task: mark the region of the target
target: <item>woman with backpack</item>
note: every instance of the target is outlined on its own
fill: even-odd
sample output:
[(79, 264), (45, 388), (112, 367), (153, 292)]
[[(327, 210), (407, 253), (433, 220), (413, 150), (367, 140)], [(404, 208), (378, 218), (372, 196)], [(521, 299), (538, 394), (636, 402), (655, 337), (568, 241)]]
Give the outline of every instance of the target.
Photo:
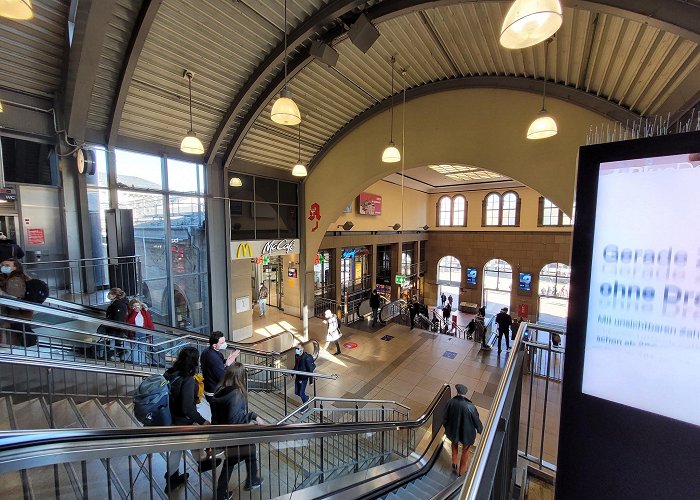
[[(24, 273), (22, 264), (15, 258), (9, 258), (0, 262), (0, 296), (5, 296), (25, 299), (27, 290), (27, 282), (32, 279)], [(33, 311), (6, 307), (6, 314), (11, 317), (26, 320), (33, 320)], [(17, 322), (13, 322), (9, 324), (9, 329), (13, 331), (13, 335), (15, 339), (7, 343), (17, 346), (16, 337), (17, 336), (14, 332), (31, 332), (30, 326)], [(30, 344), (23, 337), (18, 340), (20, 345)]]
[[(212, 420), (213, 424), (218, 425), (255, 423), (262, 426), (267, 423), (255, 413), (248, 411), (247, 391), (245, 385), (245, 368), (241, 363), (236, 362), (226, 368), (222, 381), (211, 402)], [(241, 460), (245, 461), (247, 474), (244, 486), (246, 492), (260, 487), (263, 481), (258, 474), (256, 448), (255, 444), (226, 448), (225, 466), (222, 471), (217, 486), (215, 500), (227, 500), (234, 497), (228, 490), (228, 484), (233, 470)]]
[[(196, 404), (198, 385), (194, 377), (199, 365), (199, 354), (197, 348), (189, 346), (182, 349), (172, 367), (165, 372), (164, 377), (169, 383), (170, 387), (169, 398), (169, 405), (173, 425), (191, 425), (195, 424), (206, 425), (211, 424), (197, 411)], [(179, 465), (185, 453), (181, 451), (170, 452), (167, 467), (165, 493), (168, 494), (185, 483), (188, 477), (188, 473), (180, 474)], [(217, 458), (215, 466), (212, 458), (207, 458), (199, 462), (199, 472), (205, 472), (218, 465), (222, 461)], [(197, 460), (200, 455), (200, 450), (192, 450), (194, 456)]]

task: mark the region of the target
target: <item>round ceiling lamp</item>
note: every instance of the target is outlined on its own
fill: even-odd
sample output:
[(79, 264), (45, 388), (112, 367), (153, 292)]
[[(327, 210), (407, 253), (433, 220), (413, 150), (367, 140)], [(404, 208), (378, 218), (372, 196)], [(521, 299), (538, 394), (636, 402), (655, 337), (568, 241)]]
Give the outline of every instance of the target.
[(563, 19), (562, 7), (558, 0), (516, 0), (507, 12), (501, 28), (500, 43), (503, 47), (510, 49), (523, 49), (537, 44), (551, 37), (561, 26)]
[(545, 62), (544, 67), (543, 90), (542, 108), (535, 119), (530, 125), (527, 132), (526, 137), (532, 140), (543, 139), (554, 136), (558, 133), (557, 125), (554, 119), (547, 112), (545, 107), (546, 91), (547, 70), (548, 48), (553, 38), (547, 40), (545, 47)]
[(296, 177), (307, 177), (307, 169), (303, 164), (301, 160), (301, 126), (299, 123), (298, 128), (298, 159), (297, 164), (295, 164), (292, 170), (292, 175)]
[(287, 69), (287, 2), (285, 0), (284, 5), (284, 88), (280, 93), (280, 97), (274, 103), (271, 112), (271, 120), (276, 123), (283, 125), (289, 126), (298, 125), (301, 121), (301, 115), (298, 107), (291, 97), (291, 93), (288, 88)]
[(389, 144), (382, 153), (382, 162), (387, 163), (395, 163), (401, 161), (401, 155), (393, 140), (393, 122), (394, 108), (393, 104), (394, 86), (394, 70), (395, 58), (393, 55), (390, 60), (391, 64), (391, 99), (390, 138)]
[(240, 187), (242, 186), (242, 182), (240, 178), (236, 177), (232, 177), (229, 182), (229, 186), (232, 187)]
[(190, 128), (186, 135), (182, 140), (180, 148), (183, 153), (192, 154), (200, 155), (204, 154), (204, 148), (202, 143), (193, 130), (192, 105), (192, 90), (191, 85), (194, 74), (188, 70), (184, 70), (184, 77), (188, 79), (189, 93), (189, 106)]
[(0, 16), (17, 20), (28, 20), (33, 18), (32, 0), (0, 0)]

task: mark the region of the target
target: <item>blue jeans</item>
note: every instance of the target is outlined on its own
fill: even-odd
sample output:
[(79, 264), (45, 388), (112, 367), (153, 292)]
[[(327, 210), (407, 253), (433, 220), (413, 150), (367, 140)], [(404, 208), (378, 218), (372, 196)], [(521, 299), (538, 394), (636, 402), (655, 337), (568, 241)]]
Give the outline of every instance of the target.
[(260, 314), (262, 316), (266, 315), (266, 303), (267, 299), (260, 299), (258, 300), (259, 304)]
[(374, 308), (372, 309), (373, 317), (373, 321), (372, 325), (375, 326), (378, 321), (380, 321), (379, 314), (379, 308)]
[(297, 377), (295, 380), (295, 388), (294, 393), (302, 399), (302, 403), (306, 403), (309, 398), (305, 392), (308, 381), (308, 379), (301, 380)]
[[(135, 364), (146, 364), (146, 345), (130, 342), (130, 346), (131, 350), (127, 355), (126, 361), (132, 362)], [(143, 342), (147, 341), (147, 335), (139, 333), (137, 333), (135, 339), (135, 340)]]

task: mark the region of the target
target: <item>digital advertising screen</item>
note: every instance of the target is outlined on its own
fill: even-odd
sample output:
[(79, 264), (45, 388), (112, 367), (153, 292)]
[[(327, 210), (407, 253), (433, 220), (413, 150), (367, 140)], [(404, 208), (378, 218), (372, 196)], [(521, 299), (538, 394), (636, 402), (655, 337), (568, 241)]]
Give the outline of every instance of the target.
[(700, 392), (697, 375), (700, 364), (700, 205), (700, 153), (683, 154), (601, 163), (599, 168), (593, 248), (590, 264), (590, 280), (582, 389), (583, 393), (694, 424), (700, 425)]
[(519, 291), (527, 291), (527, 292), (531, 291), (532, 281), (532, 273), (525, 273), (521, 272), (519, 275)]
[(466, 276), (466, 284), (469, 285), (476, 285), (477, 283), (477, 269), (472, 267), (468, 267), (467, 269)]

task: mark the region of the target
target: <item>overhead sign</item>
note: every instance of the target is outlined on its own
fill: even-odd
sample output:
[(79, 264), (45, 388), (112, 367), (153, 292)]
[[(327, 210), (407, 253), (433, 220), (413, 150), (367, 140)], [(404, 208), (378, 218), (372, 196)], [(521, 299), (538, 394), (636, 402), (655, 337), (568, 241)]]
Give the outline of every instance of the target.
[(395, 278), (395, 283), (398, 284), (404, 284), (406, 280), (406, 276), (402, 275), (396, 275)]
[(15, 202), (17, 198), (16, 196), (16, 192), (14, 188), (0, 188), (0, 201), (11, 202)]
[(300, 244), (300, 240), (296, 239), (284, 239), (280, 240), (265, 240), (243, 241), (232, 241), (230, 245), (231, 260), (242, 259), (256, 259), (276, 255), (282, 255), (299, 253)]
[(341, 255), (341, 259), (353, 259), (356, 257), (367, 255), (369, 254), (369, 249), (366, 247), (360, 247), (358, 248), (347, 248), (343, 249)]

